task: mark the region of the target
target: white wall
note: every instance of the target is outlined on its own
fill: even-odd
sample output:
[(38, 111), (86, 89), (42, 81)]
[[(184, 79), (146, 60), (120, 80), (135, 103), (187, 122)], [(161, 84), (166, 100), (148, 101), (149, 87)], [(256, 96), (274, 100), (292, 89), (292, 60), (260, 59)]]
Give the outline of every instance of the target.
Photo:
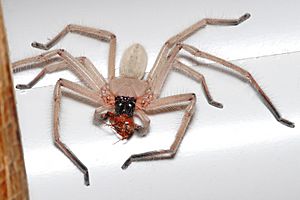
[[(92, 124), (93, 108), (67, 98), (63, 100), (61, 119), (61, 132), (63, 140), (86, 165), (90, 169), (91, 187), (84, 186), (82, 173), (52, 144), (52, 100), (53, 86), (59, 77), (76, 80), (71, 74), (64, 72), (48, 76), (32, 89), (24, 91), (16, 91), (31, 200), (74, 199), (194, 199), (233, 200), (280, 199), (298, 200), (300, 196), (300, 157), (300, 122), (300, 52), (300, 24), (298, 18), (300, 6), (299, 1), (219, 1), (213, 0), (169, 1), (67, 1), (56, 0), (48, 1), (29, 0), (25, 1), (4, 0), (3, 4), (10, 48), (10, 54), (13, 61), (42, 53), (30, 47), (32, 41), (45, 42), (61, 30), (66, 24), (73, 23), (109, 30), (117, 35), (118, 44), (117, 53), (117, 66), (124, 49), (134, 42), (142, 43), (148, 52), (150, 69), (161, 46), (167, 39), (198, 20), (205, 17), (235, 18), (247, 12), (251, 13), (252, 17), (244, 23), (236, 27), (210, 27), (200, 31), (186, 42), (196, 47), (229, 60), (250, 71), (272, 100), (283, 116), (296, 123), (296, 129), (287, 128), (276, 121), (251, 88), (244, 82), (235, 77), (209, 67), (195, 67), (196, 70), (204, 74), (214, 98), (224, 104), (224, 109), (220, 110), (208, 105), (198, 83), (176, 73), (171, 74), (163, 92), (163, 96), (189, 92), (196, 92), (198, 100), (196, 113), (175, 160), (134, 163), (124, 172), (120, 167), (130, 154), (169, 147), (181, 120), (182, 112), (171, 113), (151, 116), (151, 132), (146, 138), (133, 137), (127, 144), (113, 144), (117, 139), (110, 130), (97, 127)], [(107, 45), (102, 43), (72, 35), (63, 40), (56, 48), (65, 48), (75, 56), (85, 55), (91, 59), (102, 74), (107, 74)], [(15, 83), (25, 83), (33, 78), (38, 71), (33, 70), (15, 75)]]

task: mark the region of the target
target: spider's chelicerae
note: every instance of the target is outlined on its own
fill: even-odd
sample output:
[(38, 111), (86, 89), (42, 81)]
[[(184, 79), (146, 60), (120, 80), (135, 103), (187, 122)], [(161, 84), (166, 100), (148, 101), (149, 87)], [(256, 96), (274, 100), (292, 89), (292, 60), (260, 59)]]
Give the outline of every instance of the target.
[[(181, 94), (160, 98), (160, 94), (165, 81), (170, 71), (175, 69), (193, 78), (201, 83), (206, 97), (209, 104), (219, 108), (223, 107), (221, 103), (214, 101), (207, 87), (204, 76), (182, 63), (178, 58), (178, 54), (182, 49), (194, 56), (206, 59), (221, 64), (238, 73), (249, 81), (250, 84), (260, 96), (277, 121), (289, 127), (294, 127), (293, 123), (281, 117), (273, 104), (249, 72), (234, 64), (198, 49), (190, 45), (184, 43), (185, 40), (200, 29), (208, 25), (238, 25), (250, 17), (250, 14), (245, 14), (237, 19), (203, 19), (176, 35), (172, 37), (164, 43), (150, 72), (145, 79), (144, 76), (147, 63), (147, 56), (143, 47), (139, 44), (134, 44), (125, 51), (121, 60), (120, 67), (120, 76), (115, 78), (116, 36), (109, 31), (91, 28), (75, 25), (68, 25), (56, 36), (46, 44), (34, 42), (31, 46), (42, 49), (48, 50), (69, 33), (75, 33), (109, 43), (108, 78), (106, 79), (100, 74), (89, 60), (85, 57), (74, 57), (66, 51), (62, 49), (49, 51), (41, 55), (29, 58), (13, 63), (13, 68), (15, 72), (35, 66), (45, 65), (40, 73), (28, 84), (19, 84), (16, 88), (23, 89), (31, 88), (34, 85), (46, 74), (62, 70), (70, 70), (82, 80), (83, 85), (72, 82), (65, 79), (59, 79), (56, 84), (54, 92), (54, 143), (80, 170), (84, 174), (85, 184), (89, 186), (89, 178), (88, 169), (60, 139), (59, 128), (59, 116), (62, 93), (62, 88), (65, 88), (100, 105), (95, 110), (94, 118), (97, 123), (107, 123), (114, 130), (121, 140), (130, 138), (136, 132), (144, 135), (148, 132), (150, 121), (147, 114), (155, 113), (172, 108), (184, 109), (184, 115), (174, 141), (169, 149), (153, 151), (131, 155), (122, 166), (122, 169), (126, 169), (132, 162), (150, 160), (169, 159), (174, 157), (184, 136), (195, 109), (196, 96), (192, 93)], [(138, 125), (134, 123), (133, 117), (138, 117), (141, 121), (142, 125)]]

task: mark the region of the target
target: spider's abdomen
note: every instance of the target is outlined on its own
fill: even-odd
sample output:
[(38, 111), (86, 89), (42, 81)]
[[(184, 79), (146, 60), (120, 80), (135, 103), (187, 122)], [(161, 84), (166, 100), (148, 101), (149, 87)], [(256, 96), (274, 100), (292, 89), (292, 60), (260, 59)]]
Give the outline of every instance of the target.
[(145, 50), (143, 46), (139, 44), (133, 44), (133, 45), (126, 49), (122, 57), (120, 65), (120, 76), (122, 77), (138, 79), (142, 79), (145, 73), (146, 68), (147, 64), (147, 55)]
[(115, 99), (115, 114), (118, 115), (126, 114), (128, 117), (132, 117), (134, 113), (135, 106), (136, 100), (134, 97), (122, 96), (116, 96)]

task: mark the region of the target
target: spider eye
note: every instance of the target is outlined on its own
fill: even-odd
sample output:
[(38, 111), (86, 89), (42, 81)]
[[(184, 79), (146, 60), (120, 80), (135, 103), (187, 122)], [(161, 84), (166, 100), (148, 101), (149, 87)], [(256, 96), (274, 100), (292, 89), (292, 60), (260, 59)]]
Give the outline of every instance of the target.
[(132, 117), (134, 112), (136, 99), (133, 97), (117, 96), (115, 99), (115, 111), (117, 115), (125, 114), (129, 116), (130, 117)]

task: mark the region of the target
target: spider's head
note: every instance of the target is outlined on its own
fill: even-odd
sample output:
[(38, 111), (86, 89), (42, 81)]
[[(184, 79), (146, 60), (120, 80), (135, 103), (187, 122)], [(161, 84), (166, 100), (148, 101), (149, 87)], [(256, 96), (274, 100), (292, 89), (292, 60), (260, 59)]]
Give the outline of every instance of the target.
[(142, 79), (145, 73), (145, 72), (147, 65), (147, 54), (143, 46), (139, 44), (136, 43), (127, 48), (123, 54), (120, 65), (120, 76), (123, 77), (129, 78)]
[(129, 117), (133, 117), (135, 107), (136, 99), (134, 97), (122, 96), (116, 96), (115, 99), (115, 114), (118, 115), (126, 114)]
[(135, 124), (134, 121), (133, 117), (135, 106), (136, 100), (134, 97), (120, 96), (116, 96), (115, 99), (115, 112), (106, 112), (102, 118), (109, 121), (109, 125), (117, 134), (120, 138), (121, 140), (128, 139), (133, 135), (134, 131), (138, 129), (140, 126)]

